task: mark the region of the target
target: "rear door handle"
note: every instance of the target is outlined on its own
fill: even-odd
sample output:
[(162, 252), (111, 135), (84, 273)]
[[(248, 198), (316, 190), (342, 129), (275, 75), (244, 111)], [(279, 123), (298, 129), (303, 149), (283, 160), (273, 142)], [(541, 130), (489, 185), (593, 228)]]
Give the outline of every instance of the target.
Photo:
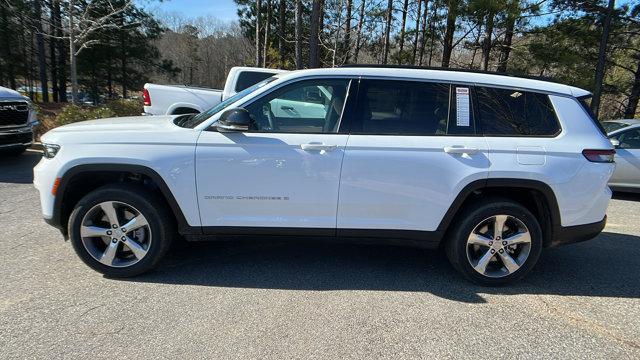
[(444, 147), (444, 152), (450, 154), (467, 154), (469, 155), (474, 154), (478, 152), (478, 149), (474, 147), (469, 147), (458, 145), (452, 145), (454, 146), (450, 146)]
[(301, 149), (307, 151), (331, 151), (336, 149), (338, 147), (335, 145), (327, 145), (323, 143), (311, 142), (312, 143), (301, 144)]

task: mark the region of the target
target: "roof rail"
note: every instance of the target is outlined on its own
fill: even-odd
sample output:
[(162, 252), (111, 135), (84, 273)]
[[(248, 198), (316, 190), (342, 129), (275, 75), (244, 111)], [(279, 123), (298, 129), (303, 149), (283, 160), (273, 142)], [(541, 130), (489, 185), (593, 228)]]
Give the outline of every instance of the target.
[(378, 68), (401, 69), (430, 70), (460, 72), (484, 74), (497, 75), (513, 77), (536, 80), (555, 82), (555, 80), (549, 77), (542, 76), (522, 75), (516, 75), (507, 73), (503, 73), (491, 71), (469, 69), (457, 68), (430, 67), (428, 66), (404, 65), (398, 65), (388, 64), (384, 65), (378, 64), (345, 64), (338, 67), (347, 68)]

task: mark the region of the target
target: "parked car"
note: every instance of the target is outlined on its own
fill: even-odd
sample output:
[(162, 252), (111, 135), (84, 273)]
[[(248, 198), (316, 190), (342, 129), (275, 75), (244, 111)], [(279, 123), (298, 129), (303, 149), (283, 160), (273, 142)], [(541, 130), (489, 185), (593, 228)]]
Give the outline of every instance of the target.
[(608, 135), (616, 145), (616, 153), (615, 157), (616, 167), (615, 171), (609, 182), (610, 187), (614, 190), (619, 191), (640, 192), (640, 120), (633, 122), (626, 120), (630, 124), (626, 126), (611, 132)]
[(29, 99), (25, 97), (16, 91), (4, 87), (0, 87), (0, 149), (5, 153), (19, 154), (25, 151), (33, 142), (33, 128), (39, 124), (37, 120), (36, 112)]
[(339, 239), (343, 241), (374, 241), (431, 248), (443, 247), (455, 268), (472, 281), (493, 286), (523, 277), (535, 266), (543, 248), (593, 238), (604, 228), (611, 191), (606, 184), (614, 170), (614, 148), (583, 103), (592, 95), (583, 89), (544, 81), (481, 73), (394, 68), (345, 68), (305, 70), (277, 75), (238, 93), (212, 109), (197, 115), (167, 116), (152, 119), (124, 118), (76, 123), (57, 128), (44, 135), (45, 155), (34, 171), (34, 185), (39, 190), (44, 218), (68, 237), (80, 258), (90, 267), (111, 277), (135, 276), (153, 268), (164, 255), (176, 233), (191, 241), (276, 236), (298, 239)]
[(622, 129), (631, 125), (640, 124), (640, 119), (621, 119), (617, 120), (610, 120), (602, 121), (601, 123), (603, 127), (607, 133), (610, 133), (614, 131)]
[(144, 112), (148, 115), (165, 115), (199, 113), (203, 111), (211, 108), (237, 93), (259, 82), (276, 74), (286, 72), (283, 70), (247, 67), (233, 67), (228, 74), (224, 89), (220, 90), (179, 85), (161, 85), (148, 83), (144, 85), (143, 95), (144, 103)]

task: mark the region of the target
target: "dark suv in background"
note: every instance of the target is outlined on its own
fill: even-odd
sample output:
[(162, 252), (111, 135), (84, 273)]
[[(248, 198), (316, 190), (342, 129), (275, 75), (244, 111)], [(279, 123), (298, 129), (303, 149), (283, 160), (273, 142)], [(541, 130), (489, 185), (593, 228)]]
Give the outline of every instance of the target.
[(16, 91), (4, 87), (0, 87), (0, 149), (5, 153), (21, 153), (33, 143), (33, 129), (38, 123), (35, 110), (29, 100)]

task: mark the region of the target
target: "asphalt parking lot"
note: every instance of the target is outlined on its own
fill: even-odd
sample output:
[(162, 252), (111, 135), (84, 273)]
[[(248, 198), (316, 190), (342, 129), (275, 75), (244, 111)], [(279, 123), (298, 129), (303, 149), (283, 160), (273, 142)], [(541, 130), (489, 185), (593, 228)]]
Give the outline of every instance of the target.
[(536, 268), (526, 279), (513, 286), (497, 288), (476, 287), (458, 276), (441, 253), (407, 248), (331, 244), (298, 244), (290, 242), (215, 243), (199, 244), (174, 250), (156, 271), (130, 280), (110, 280), (84, 266), (58, 232), (41, 221), (37, 190), (33, 189), (31, 170), (41, 155), (30, 151), (20, 157), (0, 158), (0, 353), (0, 358), (158, 358), (461, 358), (640, 358), (640, 196), (616, 195), (609, 208), (609, 222), (603, 234), (593, 241), (546, 250)]

